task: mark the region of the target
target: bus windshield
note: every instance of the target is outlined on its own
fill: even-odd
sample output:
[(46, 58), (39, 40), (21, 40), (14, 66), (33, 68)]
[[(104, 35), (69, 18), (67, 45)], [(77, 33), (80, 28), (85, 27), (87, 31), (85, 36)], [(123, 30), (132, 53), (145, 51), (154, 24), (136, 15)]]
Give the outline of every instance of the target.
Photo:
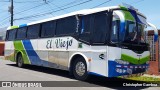
[[(115, 10), (117, 11), (113, 12), (112, 26), (111, 41), (111, 42), (115, 43), (119, 42), (124, 43), (130, 43), (134, 44), (132, 43), (137, 44), (138, 42), (142, 43), (145, 43), (144, 33), (145, 27), (146, 29), (145, 18), (141, 17), (143, 16), (136, 15), (136, 12), (135, 14), (128, 11), (119, 10)], [(124, 20), (121, 19), (123, 19), (122, 16), (123, 14)], [(125, 21), (124, 22), (124, 23), (121, 22)]]

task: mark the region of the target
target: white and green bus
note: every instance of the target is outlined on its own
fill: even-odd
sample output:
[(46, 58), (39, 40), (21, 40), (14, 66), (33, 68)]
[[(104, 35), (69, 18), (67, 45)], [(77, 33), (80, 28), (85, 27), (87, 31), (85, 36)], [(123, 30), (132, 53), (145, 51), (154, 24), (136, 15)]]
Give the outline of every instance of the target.
[(148, 43), (146, 41), (145, 34), (146, 27), (149, 25), (154, 27), (155, 33), (155, 41), (158, 35), (157, 30), (153, 25), (146, 22), (146, 17), (131, 6), (113, 6), (111, 7), (103, 7), (99, 8), (82, 10), (59, 16), (39, 21), (21, 25), (17, 26), (12, 26), (7, 29), (6, 39), (5, 46), (5, 59), (13, 61), (17, 63), (18, 67), (24, 66), (24, 64), (28, 64), (41, 66), (55, 68), (69, 71), (75, 78), (80, 80), (84, 80), (91, 74), (93, 74), (108, 77), (113, 77), (134, 74), (141, 73), (145, 72), (148, 68), (149, 64), (148, 62), (150, 58), (149, 47)]

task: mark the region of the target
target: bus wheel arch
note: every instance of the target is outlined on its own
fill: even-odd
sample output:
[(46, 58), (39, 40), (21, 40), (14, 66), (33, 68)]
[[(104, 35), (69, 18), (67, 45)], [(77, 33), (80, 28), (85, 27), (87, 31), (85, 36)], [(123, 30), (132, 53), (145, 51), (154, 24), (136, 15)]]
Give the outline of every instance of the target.
[[(88, 67), (89, 69), (89, 64), (88, 60), (86, 56), (82, 54), (76, 54), (72, 55), (72, 56), (70, 60), (69, 67), (69, 71), (71, 75), (72, 75), (77, 79), (82, 80), (86, 80), (88, 76), (88, 69), (89, 71)], [(82, 78), (77, 76), (76, 74), (75, 76), (75, 68), (76, 66), (74, 65), (79, 63), (81, 63), (86, 67), (85, 70), (84, 77), (82, 77)]]

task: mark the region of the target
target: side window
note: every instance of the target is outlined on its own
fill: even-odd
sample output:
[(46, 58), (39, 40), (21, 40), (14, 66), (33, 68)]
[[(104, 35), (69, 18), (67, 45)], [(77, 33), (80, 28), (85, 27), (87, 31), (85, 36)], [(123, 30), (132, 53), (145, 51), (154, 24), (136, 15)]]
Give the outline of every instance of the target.
[(119, 29), (120, 25), (120, 19), (117, 15), (113, 13), (112, 22), (111, 35), (111, 42), (118, 42), (118, 36), (120, 28)]
[(17, 35), (16, 39), (25, 39), (26, 37), (26, 35), (27, 27), (22, 27), (24, 28), (19, 28), (17, 31)]
[(91, 26), (93, 19), (93, 15), (88, 15), (84, 16), (81, 16), (80, 19), (80, 27), (79, 34), (80, 32), (79, 39), (82, 41), (88, 43), (90, 43), (90, 36)]
[(9, 40), (8, 39), (9, 33), (8, 29), (6, 32), (5, 41)]
[(12, 41), (14, 40), (16, 35), (16, 30), (18, 29), (14, 29), (12, 30), (8, 30), (7, 32), (8, 36), (7, 34), (7, 40)]
[(49, 21), (51, 22), (46, 22), (42, 24), (41, 37), (50, 37), (54, 36), (56, 26), (56, 22), (54, 21)]
[(91, 38), (92, 42), (92, 43), (99, 44), (105, 43), (106, 38), (107, 26), (108, 22), (107, 24), (107, 15), (104, 13), (97, 13), (99, 14), (95, 14), (93, 28), (94, 26), (92, 33), (92, 40)]
[(27, 32), (27, 38), (31, 39), (35, 39), (39, 37), (40, 25), (41, 24), (37, 24), (35, 25), (29, 26)]
[(57, 20), (57, 26), (56, 31), (56, 35), (70, 35), (75, 33), (76, 31), (77, 21), (75, 16), (71, 16), (71, 17), (64, 18)]

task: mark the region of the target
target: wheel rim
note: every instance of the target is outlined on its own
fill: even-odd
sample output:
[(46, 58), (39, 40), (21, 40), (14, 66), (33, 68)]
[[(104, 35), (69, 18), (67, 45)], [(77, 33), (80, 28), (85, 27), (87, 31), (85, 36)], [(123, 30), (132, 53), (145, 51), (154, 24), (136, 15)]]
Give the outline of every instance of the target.
[(79, 76), (83, 76), (85, 74), (86, 68), (84, 63), (82, 62), (78, 62), (76, 65), (75, 72), (76, 70), (76, 72)]
[(22, 64), (22, 59), (23, 58), (19, 57), (18, 62), (18, 66), (21, 66)]

